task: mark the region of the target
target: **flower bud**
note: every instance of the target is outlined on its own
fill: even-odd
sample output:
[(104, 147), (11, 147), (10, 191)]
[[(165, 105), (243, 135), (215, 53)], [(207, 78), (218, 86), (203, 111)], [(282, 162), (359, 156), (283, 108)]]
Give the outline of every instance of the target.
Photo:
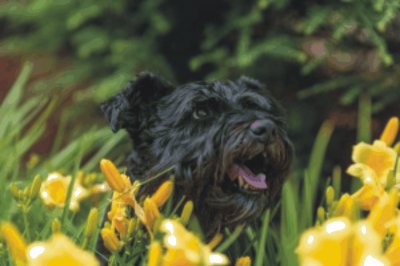
[(171, 180), (167, 180), (162, 184), (152, 196), (151, 198), (158, 208), (160, 208), (163, 206), (170, 196), (172, 192), (173, 188), (173, 183)]
[(120, 250), (122, 246), (122, 244), (119, 240), (114, 231), (109, 228), (103, 228), (101, 231), (101, 236), (103, 240), (104, 246), (111, 252), (116, 252)]
[(55, 218), (52, 222), (51, 227), (53, 235), (54, 234), (59, 233), (61, 230), (61, 223), (59, 219), (57, 218)]
[(114, 190), (121, 193), (125, 191), (129, 188), (129, 183), (125, 180), (127, 177), (126, 175), (122, 175), (111, 161), (106, 159), (102, 159), (100, 163), (100, 166), (101, 170), (105, 177), (107, 182), (113, 190)]
[(251, 266), (251, 258), (248, 256), (244, 256), (246, 257), (242, 257), (238, 258), (235, 264), (235, 266)]
[(399, 128), (399, 119), (396, 117), (392, 117), (387, 123), (384, 130), (381, 135), (380, 138), (380, 140), (384, 142), (389, 146), (391, 146), (396, 138)]
[(187, 225), (190, 219), (193, 209), (193, 202), (191, 201), (187, 201), (184, 206), (181, 215), (180, 220), (183, 225)]
[(36, 199), (40, 192), (42, 181), (41, 183), (41, 179), (39, 175), (38, 175), (36, 176), (35, 176), (30, 187), (30, 191), (29, 196), (30, 200), (32, 200)]
[(18, 230), (14, 225), (8, 222), (4, 222), (0, 224), (0, 233), (2, 237), (5, 241), (8, 247), (13, 258), (17, 265), (21, 263), (22, 262), (26, 261), (26, 254), (27, 244)]
[(98, 219), (98, 209), (96, 208), (92, 208), (89, 213), (85, 229), (84, 234), (85, 237), (89, 238), (94, 235), (95, 232), (97, 227)]

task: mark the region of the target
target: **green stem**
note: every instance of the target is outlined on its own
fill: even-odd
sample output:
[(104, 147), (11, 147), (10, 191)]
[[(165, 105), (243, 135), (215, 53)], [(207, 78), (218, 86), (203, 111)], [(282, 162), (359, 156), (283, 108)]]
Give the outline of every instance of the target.
[(31, 240), (30, 232), (30, 228), (28, 220), (28, 208), (27, 206), (23, 206), (22, 209), (23, 219), (25, 230), (26, 237), (28, 241)]
[(83, 153), (87, 144), (88, 143), (85, 143), (86, 138), (83, 138), (80, 144), (80, 148), (78, 153), (76, 157), (75, 168), (74, 174), (71, 179), (67, 192), (67, 196), (66, 200), (61, 219), (61, 224), (65, 224), (65, 219), (66, 219), (70, 204), (72, 196), (73, 188), (77, 177), (77, 173), (78, 173), (81, 160), (83, 156)]
[(215, 250), (218, 252), (222, 252), (226, 250), (239, 236), (243, 230), (244, 229), (244, 225), (238, 225), (234, 230), (232, 234)]

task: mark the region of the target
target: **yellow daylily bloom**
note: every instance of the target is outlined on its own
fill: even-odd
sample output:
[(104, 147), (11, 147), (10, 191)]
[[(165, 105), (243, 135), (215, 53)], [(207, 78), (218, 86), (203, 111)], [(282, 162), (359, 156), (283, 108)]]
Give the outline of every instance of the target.
[(156, 241), (154, 242), (152, 242), (149, 247), (148, 262), (147, 266), (159, 266), (162, 262), (161, 263), (162, 257), (162, 248), (160, 243)]
[(385, 193), (373, 207), (368, 215), (367, 219), (372, 225), (376, 231), (380, 234), (382, 238), (386, 235), (388, 227), (388, 223), (395, 217), (398, 212), (397, 208), (398, 198), (397, 191), (393, 190), (390, 194)]
[(399, 128), (399, 119), (396, 117), (392, 117), (387, 123), (384, 130), (381, 135), (380, 138), (380, 140), (384, 142), (389, 146), (391, 146), (396, 138)]
[(340, 197), (340, 198), (333, 213), (333, 216), (337, 217), (340, 216), (344, 216), (350, 219), (353, 219), (356, 211), (355, 201), (353, 197), (346, 193)]
[(369, 221), (362, 221), (355, 224), (351, 224), (350, 220), (344, 217), (339, 217), (328, 220), (321, 226), (307, 230), (301, 237), (297, 252), (299, 255), (301, 265), (341, 266), (354, 265), (389, 265), (388, 262), (381, 253), (381, 238)]
[(363, 180), (365, 178), (364, 174), (367, 174), (367, 177), (375, 178), (383, 185), (387, 184), (386, 183), (387, 176), (390, 170), (393, 170), (397, 156), (396, 152), (391, 148), (386, 145), (386, 143), (380, 140), (377, 140), (371, 145), (362, 142), (354, 146), (352, 157), (353, 161), (357, 164), (365, 165), (362, 171), (354, 172), (351, 170), (352, 166), (348, 169), (348, 173), (355, 176), (359, 177)]
[(99, 263), (92, 253), (86, 251), (81, 249), (74, 244), (69, 238), (62, 234), (54, 234), (48, 241), (44, 242), (35, 242), (29, 245), (27, 250), (27, 254), (28, 266), (44, 266), (42, 265), (51, 266), (98, 266)]
[(393, 266), (400, 266), (400, 217), (397, 217), (397, 218), (391, 221), (388, 227), (389, 234), (390, 233), (393, 237), (393, 238), (390, 244), (387, 248), (384, 255)]
[(383, 186), (373, 178), (367, 177), (365, 178), (364, 179), (364, 185), (357, 191), (351, 195), (351, 197), (360, 207), (361, 208), (365, 210), (370, 210), (382, 196), (386, 193)]
[(163, 258), (163, 266), (173, 266), (183, 265), (187, 266), (204, 265), (229, 265), (229, 260), (225, 255), (218, 253), (213, 253), (209, 247), (201, 242), (195, 235), (188, 231), (187, 231), (185, 227), (176, 221), (167, 219), (161, 223), (160, 230), (165, 233), (164, 240), (164, 244), (167, 249), (167, 251)]
[[(49, 206), (64, 207), (67, 196), (68, 187), (71, 181), (71, 176), (64, 176), (58, 172), (54, 172), (49, 174), (48, 178), (41, 184), (40, 195), (44, 203)], [(80, 184), (80, 180), (78, 178), (74, 185), (71, 197), (70, 208), (73, 212), (79, 210), (79, 205), (81, 201), (89, 196), (88, 190)]]
[(16, 227), (12, 224), (8, 222), (3, 222), (0, 226), (0, 237), (4, 239), (10, 251), (12, 257), (16, 265), (20, 265), (24, 263), (26, 260), (26, 253), (27, 245), (24, 239)]
[(146, 198), (144, 202), (143, 210), (144, 214), (144, 219), (141, 220), (142, 222), (146, 227), (149, 233), (151, 234), (153, 230), (154, 223), (159, 216), (160, 218), (160, 213), (158, 208), (156, 204), (152, 199), (153, 198)]
[(299, 255), (301, 265), (308, 265), (308, 262), (313, 261), (315, 265), (320, 265), (331, 266), (338, 266), (345, 265), (349, 250), (349, 240), (352, 233), (350, 219), (343, 217), (339, 217), (337, 218), (333, 218), (325, 222), (322, 226), (310, 229), (304, 232), (301, 237), (297, 251)]
[(120, 193), (114, 191), (110, 210), (107, 214), (107, 217), (110, 222), (111, 220), (112, 227), (115, 227), (117, 231), (121, 234), (125, 234), (127, 230), (128, 221), (127, 208), (127, 204), (122, 198)]
[(378, 264), (371, 264), (374, 265), (379, 265), (379, 263), (384, 263), (381, 265), (387, 265), (387, 263), (383, 257), (383, 255), (381, 252), (382, 247), (381, 245), (382, 241), (379, 235), (375, 230), (373, 226), (367, 221), (361, 221), (354, 225), (353, 226), (353, 233), (351, 243), (351, 254), (348, 255), (347, 265), (366, 265), (363, 263), (370, 261), (374, 261)]

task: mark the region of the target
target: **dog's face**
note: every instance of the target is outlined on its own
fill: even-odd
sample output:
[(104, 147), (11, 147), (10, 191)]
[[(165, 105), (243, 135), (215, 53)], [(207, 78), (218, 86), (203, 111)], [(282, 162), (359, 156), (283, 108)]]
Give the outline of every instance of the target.
[[(244, 77), (235, 82), (230, 81), (196, 82), (176, 87), (171, 85), (151, 73), (144, 73), (114, 98), (103, 104), (102, 108), (115, 131), (122, 127), (128, 131), (133, 142), (133, 151), (128, 161), (128, 168), (130, 175), (139, 178), (150, 177), (170, 167), (174, 167), (176, 187), (176, 193), (180, 193), (193, 200), (196, 207), (195, 211), (202, 222), (205, 231), (211, 232), (222, 226), (231, 226), (249, 221), (257, 217), (272, 203), (279, 192), (290, 167), (292, 156), (292, 147), (286, 133), (282, 109), (263, 87), (260, 83), (252, 79)], [(149, 185), (146, 190), (152, 191), (155, 186)]]

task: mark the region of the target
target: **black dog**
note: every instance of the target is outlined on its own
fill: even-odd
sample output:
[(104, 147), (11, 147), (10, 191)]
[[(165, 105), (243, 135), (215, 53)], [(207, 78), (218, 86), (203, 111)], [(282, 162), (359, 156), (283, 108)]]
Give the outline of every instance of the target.
[[(174, 169), (176, 187), (174, 192), (193, 200), (196, 214), (200, 221), (202, 227), (208, 237), (224, 226), (233, 226), (251, 221), (259, 216), (274, 200), (280, 191), (284, 180), (288, 173), (292, 158), (292, 146), (286, 134), (282, 109), (259, 82), (247, 77), (242, 77), (237, 81), (195, 82), (175, 87), (152, 73), (142, 73), (120, 93), (101, 106), (114, 132), (122, 128), (126, 129), (133, 143), (133, 150), (128, 159), (128, 172), (131, 177), (140, 179), (152, 176), (170, 167)], [(148, 193), (153, 192), (159, 183), (151, 182), (143, 188)]]

